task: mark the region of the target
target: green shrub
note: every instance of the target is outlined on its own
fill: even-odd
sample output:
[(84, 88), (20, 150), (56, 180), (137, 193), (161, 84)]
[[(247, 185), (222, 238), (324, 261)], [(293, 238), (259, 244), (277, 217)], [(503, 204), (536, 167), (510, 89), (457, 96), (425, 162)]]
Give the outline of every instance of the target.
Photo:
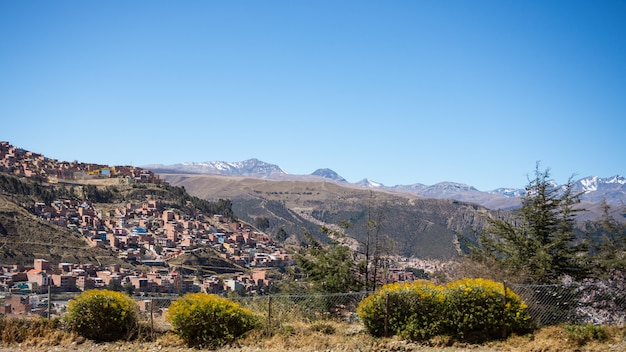
[(310, 329), (312, 331), (319, 332), (323, 334), (330, 335), (335, 334), (336, 330), (334, 326), (330, 325), (329, 323), (321, 322), (315, 322), (311, 324)]
[(605, 341), (608, 337), (608, 335), (605, 328), (601, 326), (597, 326), (590, 324), (583, 325), (564, 325), (565, 332), (567, 337), (577, 345), (582, 346), (589, 342), (596, 340), (599, 341)]
[(279, 331), (283, 336), (292, 336), (296, 334), (296, 328), (292, 325), (282, 325)]
[(530, 318), (526, 312), (526, 305), (508, 288), (506, 294), (506, 306), (503, 299), (504, 289), (502, 285), (489, 280), (477, 279), (463, 279), (441, 287), (426, 281), (417, 281), (411, 284), (392, 284), (383, 286), (378, 292), (367, 297), (360, 302), (357, 312), (367, 331), (374, 336), (397, 335), (410, 340), (425, 340), (438, 335), (447, 335), (460, 339), (476, 338), (483, 339), (503, 336), (503, 333), (524, 332), (530, 327)]
[(187, 294), (173, 302), (168, 311), (167, 319), (172, 325), (175, 331), (188, 345), (214, 348), (224, 344), (252, 329), (257, 325), (257, 320), (251, 311), (241, 307), (236, 303), (212, 294), (195, 293)]
[(105, 290), (88, 290), (68, 302), (67, 313), (63, 318), (68, 324), (71, 329), (86, 338), (98, 341), (111, 341), (129, 338), (134, 333), (137, 326), (138, 318), (138, 305), (134, 300), (125, 294), (120, 292)]

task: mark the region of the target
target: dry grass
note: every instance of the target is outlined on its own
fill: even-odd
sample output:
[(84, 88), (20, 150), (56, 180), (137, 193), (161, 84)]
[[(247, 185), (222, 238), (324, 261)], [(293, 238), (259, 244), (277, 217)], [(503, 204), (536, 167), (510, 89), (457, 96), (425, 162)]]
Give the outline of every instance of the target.
[(361, 326), (357, 324), (348, 324), (328, 321), (310, 324), (303, 322), (286, 323), (277, 328), (273, 333), (269, 334), (265, 331), (261, 330), (256, 330), (249, 333), (242, 338), (238, 340), (235, 347), (257, 348), (266, 351), (315, 351), (338, 350), (355, 351), (370, 350), (375, 339), (364, 334)]
[(1, 339), (3, 345), (20, 344), (26, 346), (51, 346), (69, 344), (73, 342), (84, 340), (83, 338), (62, 329), (60, 322), (54, 319), (50, 320), (39, 318), (34, 318), (30, 319), (24, 318), (5, 318), (0, 319)]
[(546, 327), (526, 336), (513, 336), (504, 341), (496, 341), (480, 345), (475, 345), (455, 342), (444, 336), (434, 338), (426, 342), (415, 343), (395, 338), (373, 338), (365, 332), (360, 324), (350, 324), (324, 321), (323, 325), (328, 325), (332, 329), (319, 329), (319, 324), (298, 322), (291, 324), (283, 324), (276, 332), (269, 336), (261, 330), (253, 331), (237, 341), (235, 345), (220, 350), (223, 351), (254, 351), (259, 350), (273, 352), (288, 351), (390, 351), (459, 352), (463, 351), (482, 352), (508, 351), (515, 352), (537, 352), (582, 351), (594, 352), (607, 351), (626, 351), (626, 328), (608, 327), (603, 329), (607, 332), (607, 339), (603, 341), (593, 340), (582, 345), (575, 339), (568, 337), (564, 327)]
[[(438, 337), (424, 343), (414, 343), (396, 338), (374, 338), (366, 333), (361, 324), (330, 321), (323, 320), (311, 323), (303, 321), (284, 322), (278, 326), (273, 327), (271, 333), (262, 328), (251, 331), (231, 344), (217, 350), (225, 352), (240, 352), (263, 351), (271, 352), (286, 351), (310, 352), (315, 351), (391, 351), (458, 352), (464, 351), (479, 352), (493, 352), (497, 351), (528, 352), (587, 351), (591, 352), (610, 351), (626, 351), (626, 327), (602, 327), (605, 337), (603, 341), (577, 339), (562, 326), (546, 327), (524, 336), (513, 336), (505, 341), (497, 341), (481, 345), (473, 345), (456, 343), (445, 337)], [(145, 335), (134, 341), (123, 341), (105, 344), (95, 344), (77, 335), (64, 330), (58, 321), (47, 321), (43, 319), (11, 319), (5, 318), (0, 320), (2, 335), (1, 352), (12, 350), (23, 351), (56, 350), (89, 351), (112, 350), (133, 351), (193, 351), (171, 331)]]
[(575, 337), (567, 334), (565, 327), (561, 326), (549, 326), (536, 331), (532, 334), (524, 336), (513, 336), (497, 345), (509, 351), (532, 352), (585, 351), (591, 352), (618, 351), (626, 351), (626, 327), (606, 327), (602, 329), (606, 332), (606, 339), (602, 341), (592, 340), (581, 344), (579, 340)]
[(185, 346), (184, 341), (181, 339), (175, 334), (171, 332), (167, 332), (160, 335), (156, 337), (154, 342), (158, 345), (160, 346), (167, 347), (181, 347)]

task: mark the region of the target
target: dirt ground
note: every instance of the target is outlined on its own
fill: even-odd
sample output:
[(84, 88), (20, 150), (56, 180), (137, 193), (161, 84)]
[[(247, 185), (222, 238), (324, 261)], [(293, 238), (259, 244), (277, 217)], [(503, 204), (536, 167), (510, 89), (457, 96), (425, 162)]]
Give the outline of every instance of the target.
[[(17, 345), (4, 347), (0, 347), (0, 352), (14, 352), (18, 351), (29, 352), (68, 352), (73, 351), (77, 352), (122, 351), (145, 352), (193, 352), (199, 350), (182, 346), (165, 346), (155, 343), (109, 343), (105, 344), (85, 343), (82, 344), (72, 344), (65, 346), (23, 346)], [(321, 352), (342, 351), (373, 351), (377, 352), (388, 351), (412, 351), (435, 352), (487, 352), (506, 351), (506, 350), (483, 347), (433, 347), (414, 345), (414, 346), (402, 344), (392, 345), (384, 346), (370, 346), (354, 349), (354, 346), (336, 346), (323, 349), (309, 348), (304, 347), (292, 349), (279, 349), (247, 346), (239, 347), (228, 347), (217, 349), (216, 352), (244, 352), (277, 351), (312, 352), (317, 351)]]

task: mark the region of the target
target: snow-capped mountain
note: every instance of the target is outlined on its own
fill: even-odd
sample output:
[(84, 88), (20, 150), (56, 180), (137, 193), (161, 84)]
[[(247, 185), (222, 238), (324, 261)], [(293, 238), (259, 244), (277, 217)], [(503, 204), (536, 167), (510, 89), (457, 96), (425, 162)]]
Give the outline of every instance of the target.
[(605, 200), (610, 205), (626, 205), (626, 178), (619, 175), (607, 178), (603, 178), (595, 176), (586, 177), (577, 181), (573, 184), (573, 192), (584, 192), (581, 198), (586, 201), (593, 202), (598, 202)]
[(414, 183), (416, 184), (406, 185), (397, 185), (392, 187), (393, 190), (400, 191), (404, 191), (409, 192), (418, 193), (425, 189), (429, 187), (429, 186), (419, 183)]
[(503, 188), (499, 188), (492, 191), (490, 191), (487, 193), (498, 194), (506, 197), (513, 198), (517, 198), (521, 197), (525, 195), (525, 190), (523, 189)]
[(452, 195), (460, 193), (469, 192), (480, 192), (475, 188), (464, 184), (449, 182), (441, 182), (434, 185), (426, 187), (419, 192), (421, 195), (428, 196), (439, 196)]
[(507, 197), (501, 194), (480, 191), (474, 187), (462, 183), (446, 182), (441, 182), (431, 186), (427, 186), (422, 184), (415, 184), (407, 186), (399, 185), (390, 188), (396, 191), (401, 191), (414, 193), (427, 198), (447, 199), (451, 199), (479, 204), (492, 209), (508, 209), (517, 207), (520, 203), (519, 198), (511, 197)]
[(386, 188), (382, 183), (379, 183), (366, 178), (359, 181), (354, 184), (355, 185), (362, 187), (371, 188), (377, 189)]
[(143, 168), (162, 173), (192, 173), (209, 174), (230, 175), (254, 177), (265, 178), (277, 175), (286, 175), (286, 172), (282, 170), (279, 166), (261, 161), (257, 159), (250, 159), (240, 162), (209, 161), (207, 162), (186, 162), (169, 165), (160, 164), (143, 166)]
[[(584, 201), (595, 203), (605, 200), (610, 205), (626, 205), (626, 178), (617, 175), (612, 177), (604, 178), (593, 176), (586, 177), (573, 182), (572, 187), (573, 194), (582, 193), (581, 198)], [(524, 189), (517, 189), (499, 188), (489, 193), (498, 194), (513, 198), (523, 197), (526, 193)]]
[[(501, 188), (486, 192), (481, 191), (469, 185), (451, 182), (442, 182), (429, 186), (418, 183), (407, 185), (386, 186), (378, 182), (365, 178), (351, 185), (361, 187), (399, 192), (408, 192), (430, 198), (444, 198), (476, 203), (492, 209), (507, 209), (519, 206), (521, 197), (525, 195), (525, 189)], [(158, 173), (192, 173), (230, 175), (260, 178), (273, 178), (278, 179), (298, 176), (288, 174), (278, 166), (255, 159), (250, 159), (242, 162), (189, 162), (170, 165), (147, 165), (142, 167)], [(604, 178), (593, 176), (583, 178), (574, 182), (573, 189), (574, 193), (582, 192), (582, 200), (587, 202), (598, 203), (604, 200), (610, 205), (626, 206), (626, 178), (617, 175), (612, 177)], [(308, 176), (321, 177), (339, 183), (349, 183), (344, 178), (331, 169), (321, 167)]]
[(581, 179), (577, 181), (575, 185), (579, 187), (581, 191), (586, 192), (590, 192), (597, 191), (602, 188), (609, 189), (618, 189), (622, 186), (626, 185), (626, 178), (618, 175), (608, 178), (601, 178), (596, 176), (592, 176)]

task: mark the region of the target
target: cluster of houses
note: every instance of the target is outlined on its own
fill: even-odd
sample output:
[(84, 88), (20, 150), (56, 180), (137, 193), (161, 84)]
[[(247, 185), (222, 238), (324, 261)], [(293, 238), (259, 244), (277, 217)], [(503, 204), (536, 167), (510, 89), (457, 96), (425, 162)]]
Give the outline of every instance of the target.
[(32, 178), (37, 177), (53, 182), (62, 182), (68, 180), (119, 177), (131, 179), (138, 182), (159, 183), (163, 182), (158, 176), (151, 171), (137, 167), (129, 166), (111, 166), (89, 163), (60, 161), (48, 158), (40, 154), (25, 150), (14, 146), (7, 142), (0, 142), (0, 172), (2, 172), (20, 177)]
[[(264, 276), (267, 268), (293, 265), (293, 257), (268, 236), (243, 223), (229, 220), (219, 215), (207, 217), (201, 214), (185, 215), (174, 209), (164, 209), (160, 201), (154, 200), (139, 204), (129, 203), (104, 214), (96, 210), (90, 202), (64, 199), (47, 204), (39, 202), (34, 205), (35, 213), (41, 218), (60, 226), (68, 227), (82, 234), (92, 246), (108, 249), (122, 259), (151, 266), (155, 270), (147, 273), (132, 272), (118, 267), (102, 269), (83, 264), (61, 264), (54, 270), (42, 259), (35, 260), (34, 268), (24, 271), (17, 267), (5, 268), (5, 276), (0, 284), (4, 289), (25, 292), (40, 292), (50, 286), (56, 290), (68, 291), (107, 287), (130, 287), (136, 292), (182, 293), (199, 291), (217, 293), (228, 291), (252, 292), (267, 289), (272, 282)], [(216, 251), (223, 258), (250, 269), (251, 274), (241, 274), (231, 279), (224, 280), (214, 276), (205, 277), (202, 282), (192, 279), (187, 279), (169, 269), (168, 260), (204, 248), (209, 248)]]
[(159, 200), (151, 200), (140, 204), (128, 203), (124, 206), (103, 214), (95, 209), (90, 202), (65, 199), (46, 204), (39, 202), (34, 205), (35, 214), (48, 221), (57, 225), (70, 228), (82, 234), (92, 246), (110, 249), (118, 254), (119, 258), (151, 265), (165, 265), (166, 261), (188, 252), (203, 248), (215, 249), (222, 257), (242, 266), (251, 267), (279, 267), (293, 264), (292, 256), (273, 241), (271, 237), (242, 222), (232, 221), (220, 215), (206, 216), (202, 214), (184, 214), (174, 209), (165, 209)]
[(266, 277), (266, 270), (262, 269), (253, 270), (250, 274), (239, 274), (230, 279), (223, 279), (216, 276), (207, 276), (201, 279), (184, 275), (166, 268), (155, 269), (148, 272), (142, 272), (123, 268), (116, 264), (105, 267), (100, 267), (90, 264), (59, 263), (56, 267), (46, 260), (42, 259), (35, 259), (33, 267), (26, 267), (17, 265), (7, 266), (2, 266), (2, 274), (0, 278), (0, 287), (5, 293), (12, 294), (46, 293), (50, 290), (56, 293), (63, 292), (75, 292), (93, 289), (116, 289), (136, 293), (173, 293), (177, 294), (193, 292), (223, 293), (229, 291), (242, 292), (246, 290), (268, 288), (271, 284), (271, 280)]
[(253, 289), (260, 290), (267, 289), (271, 284), (271, 280), (266, 277), (266, 270), (257, 269), (248, 274), (240, 274), (230, 279), (223, 279), (216, 276), (208, 276), (201, 279), (194, 277), (186, 277), (177, 272), (172, 272), (164, 268), (144, 273), (122, 268), (118, 265), (112, 265), (106, 269), (88, 264), (59, 263), (55, 268), (49, 261), (42, 259), (35, 259), (32, 267), (23, 267), (18, 265), (2, 266), (2, 274), (0, 278), (0, 286), (4, 291), (5, 296), (3, 308), (0, 308), (0, 316), (32, 315), (37, 314), (45, 316), (49, 312), (46, 303), (39, 300), (38, 296), (32, 293), (61, 292), (73, 292), (94, 289), (113, 289), (136, 293), (173, 293), (178, 294), (190, 292), (204, 292), (220, 294), (228, 291), (241, 292)]

